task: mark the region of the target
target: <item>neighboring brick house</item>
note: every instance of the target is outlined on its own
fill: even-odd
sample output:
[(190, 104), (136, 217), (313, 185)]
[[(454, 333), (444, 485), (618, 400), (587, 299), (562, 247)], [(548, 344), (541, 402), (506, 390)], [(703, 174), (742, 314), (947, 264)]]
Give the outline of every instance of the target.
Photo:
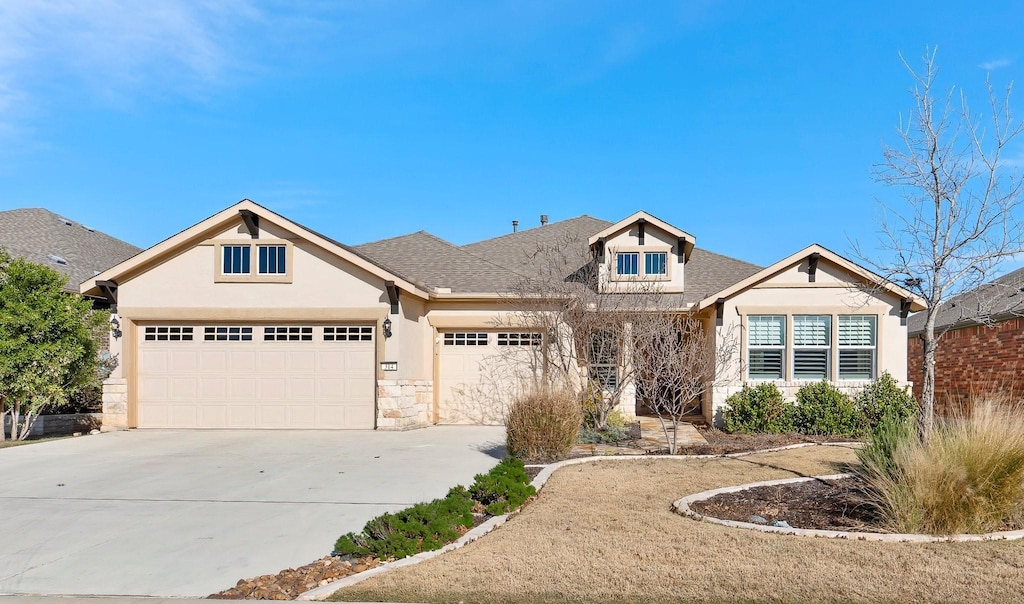
[[(947, 415), (966, 404), (974, 396), (1003, 392), (1013, 397), (1024, 395), (1024, 378), (1018, 375), (1024, 368), (1024, 267), (951, 299), (940, 307), (936, 323), (936, 333), (941, 335), (936, 355), (936, 413)], [(920, 336), (924, 329), (924, 313), (917, 313), (908, 319), (908, 378), (914, 382), (914, 394), (920, 398), (923, 378), (923, 344)]]

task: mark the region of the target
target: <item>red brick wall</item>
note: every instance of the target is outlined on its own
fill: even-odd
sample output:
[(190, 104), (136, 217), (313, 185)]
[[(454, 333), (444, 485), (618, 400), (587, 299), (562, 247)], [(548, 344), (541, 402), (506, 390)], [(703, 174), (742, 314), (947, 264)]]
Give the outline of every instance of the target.
[[(1019, 371), (1024, 370), (1024, 319), (1011, 319), (992, 326), (975, 326), (949, 331), (939, 341), (936, 356), (936, 413), (947, 416), (958, 405), (963, 405), (973, 396), (981, 396), (992, 393), (1007, 394), (1014, 397), (1024, 396), (1024, 376), (1018, 377)], [(923, 363), (922, 342), (918, 337), (911, 337), (908, 343), (908, 379), (914, 383), (914, 393), (919, 399), (923, 380), (922, 367)]]

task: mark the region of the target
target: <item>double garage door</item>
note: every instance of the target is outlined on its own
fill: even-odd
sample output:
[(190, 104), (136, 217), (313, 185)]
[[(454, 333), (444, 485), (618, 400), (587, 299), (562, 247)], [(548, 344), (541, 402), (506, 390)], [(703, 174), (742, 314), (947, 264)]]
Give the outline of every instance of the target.
[(140, 428), (262, 428), (373, 429), (375, 424), (375, 360), (374, 327), (369, 325), (279, 325), (152, 324), (139, 326), (137, 423)]

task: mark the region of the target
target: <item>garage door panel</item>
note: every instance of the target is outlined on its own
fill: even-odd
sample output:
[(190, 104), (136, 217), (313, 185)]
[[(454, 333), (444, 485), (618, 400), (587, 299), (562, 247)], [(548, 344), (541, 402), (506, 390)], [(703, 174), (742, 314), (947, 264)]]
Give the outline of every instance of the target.
[[(439, 423), (501, 424), (512, 401), (531, 386), (534, 378), (529, 359), (536, 350), (532, 345), (515, 346), (499, 345), (500, 332), (447, 332), (442, 334), (440, 353)], [(516, 337), (513, 341), (531, 343), (533, 339)], [(507, 343), (510, 338), (505, 334), (501, 341)]]
[[(154, 341), (147, 338), (139, 343), (138, 364), (138, 426), (144, 427), (255, 428), (373, 428), (375, 423), (375, 346), (373, 341), (346, 341), (341, 328), (337, 328), (337, 339), (323, 339), (322, 334), (328, 328), (302, 328), (304, 340), (296, 340), (289, 331), (286, 341), (278, 331), (276, 340), (265, 340), (263, 326), (252, 326), (252, 333), (261, 335), (250, 340), (207, 340), (203, 338)], [(193, 334), (205, 334), (204, 325), (193, 325)]]

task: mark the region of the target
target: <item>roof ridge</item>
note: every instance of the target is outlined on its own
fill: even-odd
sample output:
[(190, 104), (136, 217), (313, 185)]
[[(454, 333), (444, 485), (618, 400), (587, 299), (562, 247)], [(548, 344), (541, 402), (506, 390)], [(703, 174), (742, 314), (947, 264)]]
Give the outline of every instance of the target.
[(521, 235), (525, 233), (535, 232), (540, 230), (583, 218), (587, 218), (604, 222), (610, 224), (614, 224), (602, 219), (586, 214), (576, 216), (560, 220), (541, 225), (534, 226), (529, 228), (508, 233), (494, 237), (481, 240), (465, 244), (459, 247), (464, 248), (482, 243), (495, 241), (514, 236)]

